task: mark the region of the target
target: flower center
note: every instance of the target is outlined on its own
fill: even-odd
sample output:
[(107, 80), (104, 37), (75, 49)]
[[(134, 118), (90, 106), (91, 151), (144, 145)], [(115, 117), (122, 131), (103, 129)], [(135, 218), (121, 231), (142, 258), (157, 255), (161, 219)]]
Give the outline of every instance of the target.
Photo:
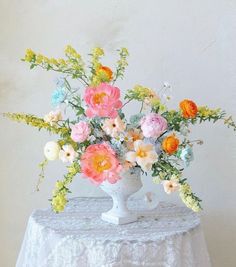
[(139, 134), (137, 133), (133, 133), (132, 137), (133, 141), (136, 141), (141, 139)]
[(93, 96), (93, 101), (95, 104), (99, 104), (103, 103), (103, 99), (106, 95), (106, 93), (104, 92), (100, 92), (102, 93), (98, 93)]
[(112, 165), (108, 158), (104, 155), (96, 155), (93, 160), (93, 165), (97, 172), (102, 172), (111, 168)]
[(136, 154), (138, 155), (136, 156), (143, 158), (147, 156), (147, 155), (146, 151), (145, 151), (141, 149), (139, 149)]

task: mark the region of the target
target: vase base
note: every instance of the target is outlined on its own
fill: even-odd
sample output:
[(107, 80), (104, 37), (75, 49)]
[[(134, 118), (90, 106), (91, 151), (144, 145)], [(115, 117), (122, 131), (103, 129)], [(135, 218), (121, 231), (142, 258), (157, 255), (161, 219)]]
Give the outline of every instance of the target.
[(118, 225), (126, 224), (131, 223), (137, 221), (137, 215), (135, 214), (130, 213), (130, 214), (123, 217), (113, 214), (109, 212), (104, 212), (106, 213), (102, 213), (101, 218), (103, 220), (107, 222), (112, 223)]

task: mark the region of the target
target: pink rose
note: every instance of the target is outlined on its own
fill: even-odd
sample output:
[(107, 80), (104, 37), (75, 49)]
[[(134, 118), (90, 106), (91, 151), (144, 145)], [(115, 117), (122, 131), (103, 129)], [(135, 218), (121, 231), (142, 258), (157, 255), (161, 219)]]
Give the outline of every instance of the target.
[(141, 119), (141, 128), (145, 137), (150, 138), (150, 137), (157, 138), (167, 129), (167, 120), (160, 115), (155, 113), (150, 113)]
[(116, 118), (118, 115), (117, 109), (118, 110), (122, 107), (122, 103), (120, 100), (120, 89), (118, 88), (105, 83), (101, 83), (99, 86), (95, 87), (87, 87), (85, 91), (84, 99), (88, 107), (86, 111), (86, 115), (90, 118), (97, 116), (102, 117)]
[(71, 127), (71, 139), (76, 142), (80, 142), (79, 143), (86, 141), (91, 131), (89, 126), (87, 122), (81, 121), (80, 122), (72, 126)]

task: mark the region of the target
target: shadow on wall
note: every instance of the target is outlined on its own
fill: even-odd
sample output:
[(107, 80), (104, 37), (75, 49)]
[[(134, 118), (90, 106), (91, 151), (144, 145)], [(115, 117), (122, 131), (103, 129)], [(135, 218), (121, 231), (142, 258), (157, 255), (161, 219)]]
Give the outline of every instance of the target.
[(207, 214), (207, 216), (203, 217), (203, 222), (205, 235), (212, 264), (212, 266), (217, 267), (235, 267), (236, 259), (236, 254), (229, 257), (225, 250), (226, 248), (226, 244), (230, 245), (232, 248), (236, 248), (236, 233), (234, 230), (232, 233), (232, 229), (235, 229), (236, 214), (232, 212), (233, 213), (227, 212), (222, 212), (216, 211), (215, 213)]

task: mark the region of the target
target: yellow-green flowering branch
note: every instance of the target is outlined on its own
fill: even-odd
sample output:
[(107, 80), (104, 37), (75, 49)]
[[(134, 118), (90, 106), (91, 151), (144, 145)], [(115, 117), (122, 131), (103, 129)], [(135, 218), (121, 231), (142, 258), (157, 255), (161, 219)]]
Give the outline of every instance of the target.
[(49, 58), (41, 54), (37, 54), (32, 50), (27, 48), (25, 56), (22, 60), (27, 62), (30, 63), (30, 68), (32, 69), (37, 66), (47, 70), (51, 70), (69, 75), (74, 79), (78, 79), (82, 81), (85, 85), (88, 85), (87, 77), (85, 73), (84, 64), (84, 63), (80, 55), (74, 48), (69, 45), (65, 47), (65, 54), (67, 58), (67, 59), (60, 58), (58, 59), (53, 58)]
[(78, 162), (74, 162), (73, 164), (67, 167), (68, 171), (66, 175), (64, 175), (64, 179), (60, 181), (57, 181), (55, 190), (53, 192), (53, 197), (51, 201), (51, 203), (52, 207), (55, 212), (62, 212), (64, 209), (68, 201), (67, 198), (67, 193), (70, 193), (68, 186), (72, 182), (74, 177), (80, 172), (80, 166)]
[(184, 182), (180, 184), (179, 193), (180, 197), (186, 206), (191, 209), (195, 212), (197, 212), (201, 210), (202, 209), (200, 204), (201, 200), (193, 193), (189, 184), (185, 181)]
[(39, 166), (41, 169), (41, 171), (39, 175), (39, 179), (38, 179), (36, 187), (36, 191), (39, 191), (41, 183), (42, 183), (45, 177), (45, 167), (47, 166), (48, 162), (49, 161), (45, 158), (39, 165)]
[(36, 116), (28, 114), (20, 113), (4, 113), (3, 115), (8, 118), (12, 120), (17, 122), (21, 122), (26, 123), (26, 124), (37, 128), (40, 130), (40, 129), (44, 129), (52, 133), (59, 134), (62, 136), (64, 136), (70, 134), (70, 129), (66, 127), (59, 127), (55, 125), (51, 125), (48, 123), (44, 121), (44, 119), (36, 117)]
[(166, 107), (161, 103), (159, 98), (155, 91), (147, 87), (141, 86), (142, 85), (137, 85), (132, 89), (128, 90), (125, 96), (125, 99), (128, 99), (127, 103), (131, 101), (132, 100), (136, 100), (144, 104), (148, 104), (154, 112), (162, 111), (166, 110)]
[(127, 58), (129, 55), (129, 53), (127, 49), (126, 48), (122, 48), (118, 50), (119, 54), (119, 60), (117, 62), (116, 72), (114, 77), (113, 80), (113, 85), (119, 77), (122, 78), (124, 77), (124, 73), (126, 68), (128, 65)]

